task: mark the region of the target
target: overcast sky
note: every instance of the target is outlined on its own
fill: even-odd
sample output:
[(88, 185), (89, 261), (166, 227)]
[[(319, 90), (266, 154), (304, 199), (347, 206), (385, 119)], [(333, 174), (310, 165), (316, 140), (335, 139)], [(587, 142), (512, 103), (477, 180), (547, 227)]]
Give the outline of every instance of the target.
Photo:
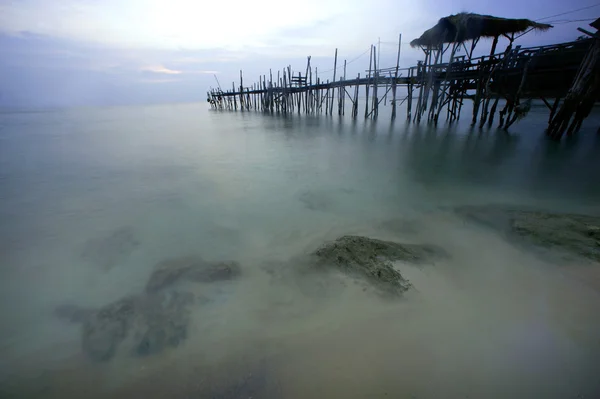
[[(556, 23), (555, 28), (546, 33), (531, 33), (521, 38), (519, 43), (525, 46), (573, 40), (579, 35), (575, 28), (588, 26), (589, 19), (600, 16), (600, 4), (592, 0), (507, 0), (496, 2), (476, 0), (425, 0), (421, 1), (389, 0), (306, 0), (299, 2), (267, 0), (241, 1), (207, 0), (0, 0), (0, 107), (32, 107), (127, 104), (186, 101), (203, 101), (210, 86), (216, 86), (215, 74), (224, 88), (230, 88), (234, 79), (239, 86), (239, 70), (243, 69), (246, 84), (257, 80), (259, 75), (291, 65), (298, 71), (306, 68), (306, 56), (312, 55), (311, 64), (321, 70), (320, 77), (331, 79), (335, 47), (339, 49), (338, 61), (348, 59), (348, 75), (354, 76), (368, 68), (368, 46), (381, 40), (381, 64), (388, 67), (395, 64), (398, 34), (402, 33), (401, 66), (410, 66), (422, 57), (422, 51), (409, 48), (408, 43), (437, 22), (440, 17), (464, 11), (508, 17), (537, 19), (551, 17), (541, 21)], [(554, 15), (595, 4), (599, 6), (560, 16)], [(483, 53), (490, 43), (482, 43), (478, 46)]]

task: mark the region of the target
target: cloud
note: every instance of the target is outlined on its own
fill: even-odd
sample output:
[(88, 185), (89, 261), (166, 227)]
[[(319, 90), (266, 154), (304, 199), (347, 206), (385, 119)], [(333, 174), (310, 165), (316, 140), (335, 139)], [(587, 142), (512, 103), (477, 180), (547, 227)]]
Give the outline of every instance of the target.
[(146, 71), (159, 74), (177, 75), (182, 73), (182, 71), (175, 70), (167, 68), (163, 66), (157, 65), (159, 66), (147, 66), (142, 68), (142, 71)]
[[(332, 78), (333, 54), (338, 49), (338, 68), (347, 59), (347, 76), (354, 77), (368, 68), (369, 47), (381, 37), (381, 66), (395, 66), (398, 33), (403, 32), (401, 67), (411, 66), (424, 56), (420, 49), (412, 49), (407, 43), (435, 24), (440, 17), (463, 10), (512, 17), (538, 18), (537, 10), (543, 5), (547, 15), (564, 11), (558, 5), (542, 0), (533, 0), (524, 9), (522, 0), (507, 0), (496, 5), (474, 0), (461, 0), (459, 10), (455, 3), (438, 0), (423, 0), (415, 3), (407, 0), (376, 0), (370, 5), (358, 0), (308, 0), (283, 18), (279, 0), (257, 0), (253, 2), (204, 2), (180, 0), (64, 0), (59, 2), (28, 0), (4, 2), (0, 2), (0, 105), (54, 102), (62, 104), (163, 101), (190, 100), (217, 83), (212, 74), (219, 74), (219, 81), (228, 87), (239, 85), (240, 69), (247, 85), (272, 70), (274, 77), (290, 64), (294, 73), (305, 71), (308, 55), (322, 80)], [(519, 45), (540, 45), (577, 37), (575, 29), (562, 24), (548, 33), (523, 36)], [(477, 51), (486, 52), (483, 41)]]
[(178, 79), (171, 79), (167, 78), (159, 79), (150, 79), (144, 78), (139, 80), (138, 81), (138, 82), (143, 83), (157, 84), (168, 83), (178, 82), (182, 80)]

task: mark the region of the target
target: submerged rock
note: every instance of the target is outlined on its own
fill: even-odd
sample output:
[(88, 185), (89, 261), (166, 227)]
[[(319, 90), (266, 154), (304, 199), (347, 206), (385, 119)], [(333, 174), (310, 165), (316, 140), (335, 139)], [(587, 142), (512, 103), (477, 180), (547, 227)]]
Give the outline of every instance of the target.
[(81, 252), (81, 256), (86, 260), (91, 262), (106, 270), (111, 269), (126, 258), (140, 244), (135, 235), (132, 227), (123, 227), (112, 232), (108, 235), (104, 237), (94, 238), (89, 240), (85, 243)]
[[(182, 341), (186, 339), (191, 310), (190, 305), (196, 300), (193, 294), (166, 289), (181, 280), (196, 282), (211, 282), (231, 279), (240, 273), (240, 265), (235, 262), (207, 262), (198, 257), (183, 257), (160, 262), (148, 280), (145, 292), (139, 295), (128, 296), (99, 309), (88, 309), (70, 305), (62, 305), (56, 308), (55, 313), (57, 317), (70, 322), (82, 323), (82, 347), (85, 354), (91, 359), (97, 361), (105, 361), (112, 358), (123, 341), (127, 341), (131, 352), (141, 356), (159, 352), (165, 348), (177, 346)], [(199, 303), (206, 303), (208, 299), (201, 297)]]
[(538, 246), (555, 249), (596, 261), (600, 261), (600, 217), (596, 216), (514, 209), (500, 206), (465, 206), (456, 209), (458, 214), (508, 234), (512, 237), (526, 240), (531, 243)]
[(136, 354), (142, 356), (157, 353), (167, 347), (176, 347), (187, 338), (187, 333), (190, 316), (190, 310), (189, 305), (193, 303), (194, 299), (193, 295), (189, 293), (183, 293), (173, 292), (168, 295), (155, 295), (149, 296), (140, 303), (141, 317), (134, 331), (134, 339), (132, 343), (133, 348)]
[(197, 282), (212, 282), (231, 279), (240, 273), (240, 265), (236, 262), (232, 261), (212, 262), (206, 262), (202, 258), (194, 256), (165, 260), (159, 263), (150, 277), (145, 288), (147, 292), (156, 292), (181, 280), (187, 280)]
[(59, 306), (56, 311), (57, 316), (72, 322), (82, 322), (82, 351), (93, 361), (107, 361), (114, 356), (122, 342), (127, 341), (131, 353), (138, 355), (146, 355), (159, 352), (167, 347), (175, 347), (187, 337), (187, 328), (190, 318), (190, 306), (194, 301), (194, 296), (190, 293), (171, 292), (167, 293), (162, 292), (155, 294), (147, 294), (126, 297), (96, 310), (84, 309), (69, 305)]
[(56, 316), (60, 319), (73, 323), (81, 323), (85, 321), (94, 311), (93, 309), (89, 309), (80, 307), (75, 305), (65, 304), (57, 307), (54, 312)]
[(301, 193), (298, 198), (304, 205), (307, 209), (315, 211), (327, 211), (331, 209), (334, 205), (334, 201), (330, 197), (325, 191), (319, 191), (309, 190)]
[(393, 266), (391, 261), (405, 261), (413, 263), (419, 263), (427, 261), (444, 254), (442, 250), (431, 245), (403, 244), (357, 236), (343, 236), (332, 242), (326, 244), (314, 252), (319, 266), (333, 266), (346, 273), (366, 277), (371, 284), (389, 293), (400, 294), (409, 289), (411, 285)]
[(136, 309), (138, 298), (134, 297), (127, 297), (108, 305), (93, 313), (84, 321), (82, 332), (82, 347), (85, 354), (94, 361), (105, 361), (110, 359), (115, 353), (118, 346), (127, 334), (130, 327), (136, 316)]

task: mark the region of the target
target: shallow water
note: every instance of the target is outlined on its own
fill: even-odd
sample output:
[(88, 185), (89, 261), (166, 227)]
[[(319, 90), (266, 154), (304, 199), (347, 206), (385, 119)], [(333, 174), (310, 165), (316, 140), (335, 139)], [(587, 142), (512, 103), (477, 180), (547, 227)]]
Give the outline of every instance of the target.
[[(383, 111), (377, 122), (323, 117), (271, 115), (207, 111), (205, 103), (140, 107), (98, 108), (0, 114), (0, 315), (0, 392), (9, 396), (80, 397), (283, 397), (287, 398), (328, 397), (594, 397), (600, 394), (597, 374), (600, 369), (600, 281), (598, 267), (579, 260), (550, 262), (523, 247), (516, 247), (494, 232), (456, 218), (450, 207), (468, 204), (506, 203), (572, 212), (600, 214), (600, 156), (593, 117), (578, 137), (555, 144), (542, 137), (547, 112), (538, 107), (508, 135), (501, 131), (469, 129), (468, 110), (463, 110), (464, 122), (450, 126), (405, 125), (401, 114), (394, 125)], [(121, 350), (107, 363), (93, 363), (82, 354), (80, 326), (57, 319), (54, 309), (65, 304), (96, 308), (141, 291), (158, 261), (197, 254), (208, 260), (237, 260), (243, 269), (239, 278), (226, 282), (190, 285), (187, 289), (210, 299), (208, 304), (194, 307), (188, 338), (176, 348), (141, 358)], [(396, 241), (437, 244), (451, 256), (432, 265), (396, 265), (414, 286), (399, 302), (381, 298), (362, 281), (339, 275), (302, 273), (304, 254), (343, 234), (358, 234)]]

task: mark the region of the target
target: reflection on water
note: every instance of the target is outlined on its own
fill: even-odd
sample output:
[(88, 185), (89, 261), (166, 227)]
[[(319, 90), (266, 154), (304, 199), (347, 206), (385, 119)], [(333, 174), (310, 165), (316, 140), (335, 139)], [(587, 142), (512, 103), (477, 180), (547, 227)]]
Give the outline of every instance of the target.
[[(572, 260), (568, 265), (551, 263), (489, 230), (458, 219), (449, 208), (467, 204), (507, 203), (598, 215), (600, 161), (593, 117), (578, 137), (555, 144), (542, 136), (547, 115), (537, 107), (508, 134), (502, 131), (472, 128), (464, 123), (437, 126), (404, 124), (401, 114), (393, 125), (383, 112), (377, 122), (323, 117), (210, 112), (198, 104), (84, 109), (37, 113), (3, 113), (0, 134), (0, 309), (3, 325), (0, 335), (0, 392), (9, 396), (80, 397), (271, 397), (275, 398), (340, 397), (596, 397), (600, 392), (598, 381), (600, 282), (598, 266)], [(450, 256), (428, 264), (395, 263), (395, 267), (414, 285), (400, 301), (380, 297), (355, 276), (310, 272), (306, 256), (325, 242), (347, 234), (441, 246)], [(224, 261), (239, 265), (239, 274), (221, 279)], [(150, 276), (169, 286), (158, 293), (147, 292)], [(175, 258), (177, 265), (168, 275), (155, 273)], [(88, 348), (107, 356), (89, 357)]]

